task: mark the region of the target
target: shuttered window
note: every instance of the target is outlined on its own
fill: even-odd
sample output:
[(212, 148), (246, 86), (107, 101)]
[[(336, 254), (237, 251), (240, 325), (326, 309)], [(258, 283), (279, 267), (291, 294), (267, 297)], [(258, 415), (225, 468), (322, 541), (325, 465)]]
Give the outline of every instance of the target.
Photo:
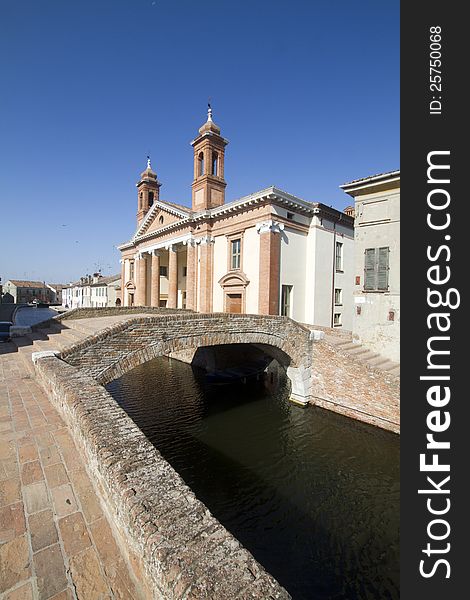
[(380, 248), (369, 248), (365, 250), (364, 277), (364, 289), (370, 291), (387, 291), (389, 284), (389, 247), (382, 247)]

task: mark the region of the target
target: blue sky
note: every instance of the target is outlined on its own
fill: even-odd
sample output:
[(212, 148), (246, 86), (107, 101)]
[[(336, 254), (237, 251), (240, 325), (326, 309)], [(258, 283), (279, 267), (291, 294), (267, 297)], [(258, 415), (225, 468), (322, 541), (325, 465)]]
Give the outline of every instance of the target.
[(399, 168), (399, 1), (359, 0), (203, 0), (0, 0), (0, 275), (4, 282), (10, 278), (27, 278), (66, 283), (101, 267), (104, 274), (119, 273), (119, 254), (115, 246), (129, 239), (135, 230), (136, 182), (149, 154), (161, 183), (161, 199), (189, 205), (191, 200), (192, 150), (190, 143), (205, 120), (207, 99), (211, 98), (215, 120), (228, 140), (225, 165), (228, 201), (273, 185), (305, 199), (344, 209), (349, 198), (337, 187), (348, 180)]

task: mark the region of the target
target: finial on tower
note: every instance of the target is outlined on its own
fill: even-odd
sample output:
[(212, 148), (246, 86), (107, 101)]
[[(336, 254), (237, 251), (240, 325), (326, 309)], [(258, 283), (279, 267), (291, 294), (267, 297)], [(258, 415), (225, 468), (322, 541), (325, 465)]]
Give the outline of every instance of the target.
[(147, 155), (147, 169), (151, 170), (151, 162), (150, 157), (151, 156)]
[(212, 108), (210, 103), (210, 99), (209, 98), (208, 107), (208, 116), (207, 120), (210, 122), (212, 122)]

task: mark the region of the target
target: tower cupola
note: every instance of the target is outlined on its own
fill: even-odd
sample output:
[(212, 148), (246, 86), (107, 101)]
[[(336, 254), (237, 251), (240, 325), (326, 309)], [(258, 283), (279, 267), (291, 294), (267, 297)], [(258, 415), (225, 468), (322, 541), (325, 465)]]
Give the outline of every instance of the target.
[(220, 135), (221, 129), (212, 119), (212, 108), (208, 103), (207, 121), (200, 127), (198, 137), (191, 142), (194, 150), (194, 177), (192, 185), (192, 210), (196, 212), (219, 206), (224, 204), (226, 183), (224, 177), (224, 159), (225, 147), (229, 142)]
[(159, 191), (161, 184), (157, 178), (157, 174), (152, 170), (150, 158), (151, 157), (147, 156), (147, 167), (141, 174), (139, 182), (136, 185), (138, 192), (138, 200), (137, 223), (139, 226), (142, 221), (149, 210), (153, 205), (153, 204), (159, 200)]

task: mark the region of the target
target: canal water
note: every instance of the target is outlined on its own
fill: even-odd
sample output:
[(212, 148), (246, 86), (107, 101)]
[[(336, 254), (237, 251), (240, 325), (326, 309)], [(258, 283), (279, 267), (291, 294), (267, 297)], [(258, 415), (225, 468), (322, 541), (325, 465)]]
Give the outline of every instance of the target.
[(258, 384), (227, 386), (207, 385), (202, 375), (184, 363), (159, 357), (138, 367), (107, 386), (108, 390), (213, 514), (297, 600), (378, 600), (399, 598), (399, 440), (398, 436), (315, 407), (301, 408), (289, 403), (286, 383), (272, 395)]

